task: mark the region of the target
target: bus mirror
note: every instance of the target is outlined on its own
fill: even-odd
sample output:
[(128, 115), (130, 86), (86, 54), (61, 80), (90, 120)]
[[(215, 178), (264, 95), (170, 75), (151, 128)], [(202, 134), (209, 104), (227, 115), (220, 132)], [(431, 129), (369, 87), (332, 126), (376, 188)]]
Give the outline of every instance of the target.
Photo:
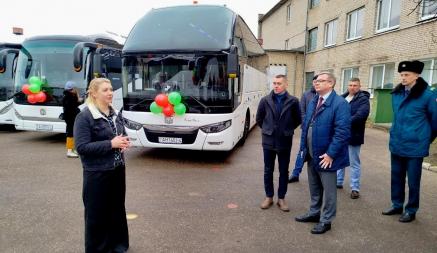
[(238, 76), (238, 65), (239, 67), (238, 58), (238, 48), (234, 45), (232, 45), (230, 49), (230, 51), (227, 57), (227, 71), (228, 77), (233, 78), (239, 77)]
[(94, 51), (100, 46), (96, 43), (86, 42), (80, 42), (76, 44), (73, 50), (73, 63), (74, 69), (76, 72), (80, 72), (82, 70), (83, 64), (83, 50), (84, 48), (88, 48), (92, 51)]
[(93, 73), (97, 73), (100, 77), (104, 73), (100, 73), (102, 72), (102, 55), (99, 53), (97, 53), (93, 55), (93, 64), (92, 62), (93, 69)]
[(18, 55), (19, 53), (19, 49), (4, 49), (0, 51), (0, 73), (4, 73), (6, 70), (7, 66), (7, 58), (8, 54), (13, 54)]

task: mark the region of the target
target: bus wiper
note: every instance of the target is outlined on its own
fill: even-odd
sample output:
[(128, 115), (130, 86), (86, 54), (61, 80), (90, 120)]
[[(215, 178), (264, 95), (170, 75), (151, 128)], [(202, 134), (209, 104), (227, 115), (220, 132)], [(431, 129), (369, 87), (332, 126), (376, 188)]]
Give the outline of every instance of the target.
[(206, 105), (202, 103), (194, 97), (192, 96), (187, 96), (192, 99), (202, 106), (205, 110), (207, 113), (209, 109), (207, 105), (206, 107)]
[(13, 98), (19, 95), (20, 94), (24, 94), (23, 91), (19, 90), (21, 91), (19, 91), (15, 93), (9, 97), (8, 96), (8, 100)]
[(139, 100), (141, 101), (131, 106), (129, 106), (129, 110), (131, 110), (137, 106), (143, 103), (148, 100), (150, 100), (150, 98), (146, 98), (141, 100)]

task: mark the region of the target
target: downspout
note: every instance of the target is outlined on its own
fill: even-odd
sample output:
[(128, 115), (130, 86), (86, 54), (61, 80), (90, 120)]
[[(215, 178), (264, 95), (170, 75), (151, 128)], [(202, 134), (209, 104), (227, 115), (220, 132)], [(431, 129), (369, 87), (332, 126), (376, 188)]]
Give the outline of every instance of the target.
[(303, 76), (302, 81), (303, 79), (302, 90), (302, 94), (304, 93), (305, 89), (306, 79), (305, 81), (306, 73), (306, 63), (307, 49), (308, 31), (308, 21), (309, 5), (309, 1), (311, 0), (307, 0), (306, 15), (305, 21), (305, 25), (304, 46), (304, 55), (303, 64)]

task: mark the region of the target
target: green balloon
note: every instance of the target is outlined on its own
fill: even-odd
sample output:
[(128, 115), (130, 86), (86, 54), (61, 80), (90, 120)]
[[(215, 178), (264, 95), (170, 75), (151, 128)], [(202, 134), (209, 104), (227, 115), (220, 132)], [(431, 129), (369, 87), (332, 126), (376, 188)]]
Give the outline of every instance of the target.
[(169, 102), (174, 105), (176, 105), (180, 104), (182, 98), (181, 97), (180, 93), (178, 92), (171, 92), (170, 94), (169, 92), (168, 98)]
[(39, 84), (40, 85), (36, 84), (32, 84), (29, 86), (29, 90), (33, 93), (37, 93), (41, 91), (41, 85)]
[(156, 104), (156, 102), (153, 102), (150, 106), (150, 111), (155, 114), (158, 114), (162, 112), (163, 108)]
[(176, 115), (181, 115), (185, 114), (186, 110), (186, 106), (182, 103), (180, 103), (174, 106), (174, 111)]
[(30, 76), (29, 82), (31, 85), (34, 84), (40, 86), (41, 86), (42, 82), (40, 78), (36, 76), (32, 76), (31, 78)]

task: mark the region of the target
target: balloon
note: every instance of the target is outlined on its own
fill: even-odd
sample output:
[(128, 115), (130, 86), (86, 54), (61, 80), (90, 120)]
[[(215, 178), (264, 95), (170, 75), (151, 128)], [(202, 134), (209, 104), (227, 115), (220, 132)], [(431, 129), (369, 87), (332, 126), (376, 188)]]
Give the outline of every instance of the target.
[(35, 84), (31, 84), (29, 87), (30, 92), (35, 93), (33, 94), (40, 92), (41, 88), (41, 85)]
[(38, 102), (36, 96), (36, 94), (31, 94), (27, 96), (27, 99), (29, 103), (34, 104)]
[(172, 105), (167, 105), (169, 106), (166, 106), (163, 110), (164, 115), (168, 117), (171, 117), (174, 113), (174, 109)]
[(29, 87), (29, 84), (24, 84), (22, 87), (22, 92), (27, 95), (33, 94), (32, 93), (29, 89), (30, 85)]
[(163, 110), (163, 108), (159, 106), (158, 106), (156, 102), (152, 102), (154, 103), (151, 103), (150, 107), (150, 111), (155, 114), (158, 114), (162, 112)]
[(180, 103), (174, 106), (174, 111), (176, 115), (181, 115), (185, 114), (186, 110), (186, 106), (182, 103)]
[(37, 102), (38, 102), (42, 103), (46, 101), (47, 97), (45, 93), (41, 91), (33, 96), (37, 97), (36, 98)]
[(158, 94), (155, 98), (155, 100), (156, 104), (164, 108), (169, 104), (168, 101), (168, 97), (164, 94)]
[(180, 103), (181, 101), (181, 96), (179, 92), (171, 92), (170, 94), (169, 92), (168, 98), (169, 102), (174, 105), (176, 105)]
[(30, 76), (29, 82), (31, 85), (34, 84), (39, 85), (37, 86), (41, 86), (42, 82), (40, 78), (36, 76), (32, 76), (31, 78)]

